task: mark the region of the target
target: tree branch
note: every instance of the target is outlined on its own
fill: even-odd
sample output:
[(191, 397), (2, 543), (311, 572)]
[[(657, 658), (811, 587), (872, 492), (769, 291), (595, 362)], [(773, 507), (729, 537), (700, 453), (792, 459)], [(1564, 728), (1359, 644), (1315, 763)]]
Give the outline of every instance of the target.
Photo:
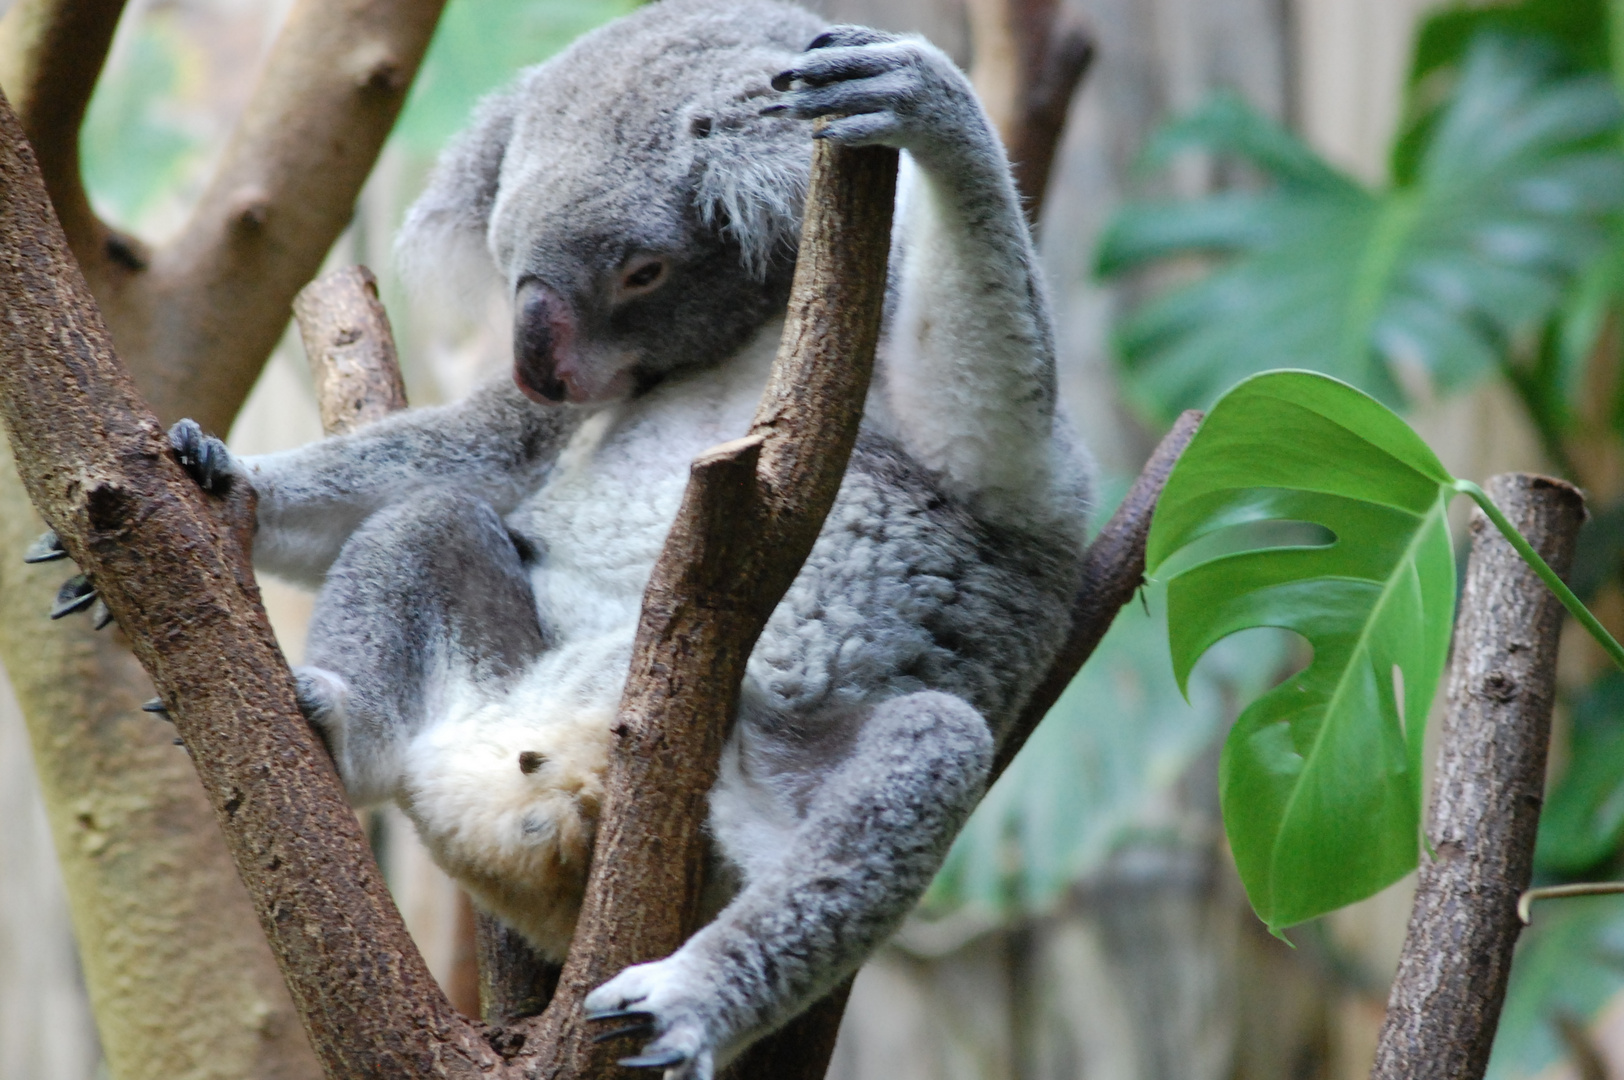
[(75, 256), (83, 261), (102, 248), (111, 233), (93, 212), (83, 185), (80, 171), (79, 132), (124, 5), (124, 0), (18, 0), (0, 21), (0, 81), (36, 152), (47, 188)]
[[(1448, 702), (1426, 831), (1437, 857), (1422, 860), (1416, 897), (1373, 1068), (1372, 1080), (1476, 1080), (1484, 1075), (1504, 996), (1514, 947), (1521, 928), (1516, 901), (1531, 879), (1534, 843), (1543, 792), (1562, 606), (1479, 510), (1472, 519), (1472, 550), (1455, 630), (1448, 682)], [(1558, 574), (1566, 574), (1585, 512), (1582, 494), (1564, 481), (1521, 474), (1498, 476), (1487, 485), (1492, 499)]]
[(682, 506), (650, 579), (621, 706), (585, 901), (557, 993), (533, 1028), (557, 1067), (579, 1076), (613, 1076), (614, 1046), (592, 1047), (579, 1006), (588, 991), (631, 964), (660, 958), (674, 951), (698, 925), (706, 796), (715, 778), (722, 743), (736, 707), (746, 661), (767, 619), (808, 556), (844, 475), (860, 421), (879, 331), (897, 163), (896, 151), (877, 148), (852, 150), (820, 141), (816, 143), (799, 256), (783, 341), (749, 435), (710, 450), (695, 461)]
[(245, 547), (233, 526), (252, 520), (241, 491), (224, 519), (174, 461), (164, 431), (131, 384), (54, 218), (36, 165), (15, 116), (0, 102), (0, 302), (9, 315), (0, 325), (0, 410), (20, 474), (36, 506), (107, 602), (163, 697), (191, 756), (318, 1055), (330, 1077), (468, 1075), (499, 1060), (475, 1027), (456, 1015), (433, 982), (381, 880), (330, 762), (296, 708), (292, 679), (263, 613)]
[(292, 304), (314, 381), (323, 430), (326, 435), (342, 434), (408, 406), (390, 321), (378, 295), (376, 278), (367, 267), (357, 265), (336, 269), (310, 283), (298, 293)]

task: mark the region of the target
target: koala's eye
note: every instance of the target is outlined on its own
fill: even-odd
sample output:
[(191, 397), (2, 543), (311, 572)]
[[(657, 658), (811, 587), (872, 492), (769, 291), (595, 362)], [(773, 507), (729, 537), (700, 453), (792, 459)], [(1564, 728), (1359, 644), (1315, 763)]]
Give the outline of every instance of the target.
[(663, 260), (650, 258), (636, 261), (622, 273), (620, 284), (623, 295), (637, 295), (651, 291), (663, 282), (666, 272), (666, 264)]

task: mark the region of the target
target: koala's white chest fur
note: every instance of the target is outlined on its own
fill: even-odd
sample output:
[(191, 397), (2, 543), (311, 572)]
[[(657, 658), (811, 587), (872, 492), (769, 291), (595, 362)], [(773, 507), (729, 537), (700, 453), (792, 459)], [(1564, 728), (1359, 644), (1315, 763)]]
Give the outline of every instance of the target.
[[(506, 517), (508, 526), (531, 542), (537, 555), (530, 575), (540, 618), (551, 638), (540, 661), (500, 690), (448, 676), (441, 700), (428, 705), (441, 718), (414, 737), (405, 756), (401, 801), (441, 863), (486, 905), (545, 950), (562, 957), (576, 917), (597, 818), (613, 717), (621, 695), (644, 588), (680, 504), (692, 459), (708, 447), (746, 433), (781, 332), (775, 323), (730, 364), (673, 383), (640, 400), (607, 407), (582, 423), (541, 487)], [(529, 773), (520, 768), (521, 756), (536, 765)]]

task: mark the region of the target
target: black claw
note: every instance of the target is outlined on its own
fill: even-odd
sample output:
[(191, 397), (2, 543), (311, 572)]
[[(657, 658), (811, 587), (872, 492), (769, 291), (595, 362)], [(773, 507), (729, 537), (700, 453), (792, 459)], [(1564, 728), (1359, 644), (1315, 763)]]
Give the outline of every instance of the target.
[(773, 90), (781, 92), (789, 90), (797, 74), (792, 70), (777, 73), (772, 79), (771, 84)]
[(652, 1035), (654, 1031), (654, 1024), (650, 1021), (625, 1026), (596, 1034), (590, 1038), (591, 1043), (596, 1044), (620, 1037), (631, 1035)]
[(94, 629), (99, 631), (114, 622), (114, 617), (104, 600), (98, 597), (96, 603), (93, 607), (91, 616)]
[(680, 1064), (686, 1060), (686, 1055), (679, 1051), (673, 1050), (618, 1059), (617, 1063), (623, 1067), (640, 1068), (667, 1068)]
[(68, 557), (68, 554), (54, 530), (49, 530), (33, 541), (24, 553), (24, 562), (29, 564), (50, 562)]
[(141, 704), (140, 709), (144, 712), (158, 715), (165, 719), (168, 719), (169, 711), (163, 700), (159, 697), (155, 697)]
[(53, 620), (59, 619), (67, 615), (89, 608), (97, 599), (97, 594), (93, 586), (85, 575), (79, 574), (67, 580), (58, 591), (55, 603), (48, 616)]
[(624, 1019), (629, 1019), (635, 1017), (648, 1021), (653, 1021), (653, 1014), (647, 1011), (633, 1008), (619, 1008), (617, 1009), (602, 1009), (594, 1011), (585, 1011), (583, 1015), (586, 1020), (596, 1022)]
[(775, 104), (764, 107), (758, 115), (765, 116), (777, 115), (788, 111), (788, 106), (781, 104)]
[(172, 741), (172, 745), (185, 747), (184, 740), (177, 736)]

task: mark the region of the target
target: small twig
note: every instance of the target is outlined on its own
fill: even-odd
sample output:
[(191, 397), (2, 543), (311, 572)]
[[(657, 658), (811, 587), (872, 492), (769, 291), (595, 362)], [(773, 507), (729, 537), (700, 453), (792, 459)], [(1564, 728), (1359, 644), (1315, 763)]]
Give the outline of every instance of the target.
[(1594, 882), (1590, 883), (1575, 883), (1526, 889), (1518, 898), (1516, 909), (1519, 920), (1525, 925), (1531, 924), (1531, 904), (1537, 901), (1574, 897), (1624, 894), (1624, 882)]
[[(1506, 538), (1480, 513), (1472, 519), (1472, 549), (1456, 625), (1448, 682), (1448, 699), (1426, 832), (1437, 857), (1422, 862), (1414, 905), (1371, 1076), (1375, 1080), (1478, 1080), (1484, 1073), (1503, 1001), (1513, 951), (1521, 926), (1517, 901), (1529, 883), (1544, 781), (1562, 604)], [(1509, 522), (1558, 573), (1567, 570), (1585, 510), (1581, 493), (1566, 482), (1518, 474), (1491, 480), (1490, 494)]]
[(312, 282), (299, 292), (292, 303), (315, 384), (323, 430), (326, 435), (343, 434), (408, 405), (389, 319), (378, 295), (376, 278), (367, 267), (358, 265), (336, 269)]

